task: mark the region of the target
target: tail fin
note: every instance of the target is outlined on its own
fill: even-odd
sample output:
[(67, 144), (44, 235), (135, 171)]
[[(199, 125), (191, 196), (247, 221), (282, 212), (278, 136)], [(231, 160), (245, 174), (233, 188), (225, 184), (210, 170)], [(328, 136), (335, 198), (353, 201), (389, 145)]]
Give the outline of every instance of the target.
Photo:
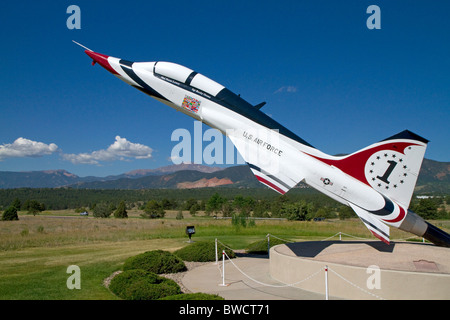
[(427, 146), (428, 140), (425, 139), (409, 131), (404, 131), (379, 143), (379, 149), (376, 144), (372, 149), (373, 151), (366, 163), (365, 168), (365, 175), (366, 179), (372, 187), (407, 208), (408, 208), (412, 197)]
[(391, 137), (367, 147), (350, 155), (335, 159), (325, 159), (321, 158), (320, 160), (336, 167), (392, 199), (406, 208), (408, 208), (411, 200), (428, 142), (429, 141), (407, 130), (406, 130)]

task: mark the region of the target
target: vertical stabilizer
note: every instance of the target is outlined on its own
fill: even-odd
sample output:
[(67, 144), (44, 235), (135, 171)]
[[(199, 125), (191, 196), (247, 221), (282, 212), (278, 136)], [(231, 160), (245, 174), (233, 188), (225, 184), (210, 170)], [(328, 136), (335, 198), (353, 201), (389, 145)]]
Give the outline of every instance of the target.
[(349, 175), (370, 186), (374, 189), (405, 207), (408, 208), (411, 200), (428, 142), (429, 141), (407, 130), (402, 132), (347, 156), (339, 157), (327, 158), (314, 157), (330, 165), (333, 165)]

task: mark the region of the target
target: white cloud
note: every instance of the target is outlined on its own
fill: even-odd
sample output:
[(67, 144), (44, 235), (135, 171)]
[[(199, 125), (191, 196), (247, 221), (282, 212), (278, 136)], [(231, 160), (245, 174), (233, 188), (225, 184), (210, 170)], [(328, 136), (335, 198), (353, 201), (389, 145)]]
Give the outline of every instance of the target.
[(116, 141), (106, 149), (95, 151), (91, 153), (69, 154), (63, 154), (62, 156), (64, 160), (70, 161), (75, 164), (98, 164), (102, 161), (112, 161), (119, 160), (124, 161), (128, 160), (132, 158), (137, 159), (144, 159), (151, 158), (151, 154), (153, 150), (149, 147), (141, 144), (129, 142), (126, 138), (121, 138), (120, 136), (116, 136)]
[(0, 161), (9, 158), (34, 157), (40, 157), (45, 155), (49, 155), (57, 151), (58, 151), (58, 147), (55, 143), (47, 144), (40, 142), (34, 141), (21, 137), (20, 137), (11, 144), (6, 144), (0, 145)]
[(275, 94), (278, 93), (286, 92), (291, 93), (297, 92), (297, 87), (293, 86), (284, 86), (280, 88), (274, 92)]

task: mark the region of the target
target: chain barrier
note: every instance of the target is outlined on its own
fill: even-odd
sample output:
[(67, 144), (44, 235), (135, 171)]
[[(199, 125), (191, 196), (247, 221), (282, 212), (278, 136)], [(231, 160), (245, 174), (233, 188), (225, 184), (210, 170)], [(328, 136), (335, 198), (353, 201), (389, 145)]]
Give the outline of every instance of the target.
[(291, 287), (299, 289), (298, 285), (311, 279), (315, 277), (325, 270), (325, 292), (326, 300), (328, 300), (328, 277), (327, 272), (330, 271), (338, 277), (350, 285), (359, 290), (378, 299), (383, 300), (387, 300), (379, 296), (366, 290), (355, 284), (327, 266), (325, 268), (321, 268), (315, 272), (311, 274), (305, 278), (299, 281), (289, 284), (275, 285), (262, 282), (250, 276), (237, 266), (231, 258), (223, 250), (222, 255), (223, 253), (222, 270), (219, 265), (218, 268), (219, 272), (222, 278), (222, 284), (218, 284), (221, 286), (228, 286), (225, 283), (225, 256), (231, 264), (245, 277), (254, 282), (263, 286), (275, 288), (282, 288)]
[(261, 285), (271, 287), (278, 288), (289, 287), (293, 287), (314, 277), (319, 274), (322, 270), (323, 269), (321, 269), (314, 273), (310, 275), (306, 278), (297, 282), (290, 284), (276, 285), (264, 283), (255, 279), (251, 277), (239, 268), (225, 252), (224, 251), (224, 255), (227, 257), (229, 261), (239, 272), (252, 281)]
[(282, 241), (286, 243), (295, 243), (292, 241), (283, 239), (271, 234), (267, 234), (266, 237), (267, 238), (268, 238), (272, 237)]
[(262, 282), (250, 276), (237, 266), (231, 258), (223, 250), (223, 265), (222, 270), (219, 265), (218, 268), (219, 272), (222, 278), (222, 282), (221, 286), (228, 286), (225, 283), (225, 256), (231, 264), (245, 277), (254, 282), (263, 286), (275, 288), (282, 288), (291, 287), (299, 289), (298, 285), (311, 279), (315, 277), (325, 270), (325, 285), (326, 287), (325, 292), (326, 300), (328, 300), (328, 281), (327, 271), (330, 271), (338, 277), (350, 285), (359, 290), (378, 299), (383, 300), (387, 300), (383, 298), (366, 290), (355, 284), (327, 266), (325, 268), (321, 268), (315, 272), (311, 274), (305, 278), (299, 281), (289, 284), (275, 285)]
[[(363, 239), (370, 240), (374, 238), (359, 237), (348, 234), (341, 232), (339, 232), (334, 235), (328, 238), (319, 241), (326, 241), (335, 237), (339, 235), (339, 240), (341, 240), (341, 236), (343, 235), (349, 237), (355, 238), (356, 239), (360, 239), (365, 240)], [(416, 236), (412, 236), (407, 238), (401, 239), (391, 239), (391, 241), (407, 241), (408, 239), (419, 238)], [(423, 243), (424, 242), (424, 238), (422, 238)]]
[[(301, 289), (296, 286), (315, 277), (319, 274), (325, 269), (326, 292), (325, 293), (327, 301), (328, 299), (328, 276), (327, 271), (330, 271), (338, 277), (350, 285), (369, 295), (381, 300), (385, 300), (385, 299), (362, 288), (344, 277), (332, 269), (327, 266), (325, 268), (322, 268), (303, 279), (294, 283), (288, 284), (277, 285), (265, 283), (258, 280), (250, 276), (246, 273), (234, 263), (232, 259), (226, 254), (225, 250), (222, 251), (223, 258), (222, 265), (222, 269), (218, 263), (217, 252), (218, 254), (217, 245), (219, 243), (224, 247), (231, 250), (235, 251), (238, 249), (234, 249), (224, 244), (216, 238), (216, 263), (218, 266), (218, 271), (220, 272), (222, 279), (222, 286), (226, 286), (225, 281), (225, 256), (229, 261), (243, 276), (254, 282), (264, 286), (276, 288), (280, 288), (291, 287)], [(325, 241), (337, 236), (341, 239), (341, 235), (344, 235), (350, 237), (362, 239), (369, 239), (353, 236), (345, 233), (339, 232), (332, 236), (328, 238), (320, 241)], [(287, 243), (292, 243), (292, 241), (286, 240), (270, 234), (267, 234), (266, 239), (267, 237), (270, 242), (269, 238), (272, 237)]]
[(364, 289), (353, 283), (347, 279), (342, 276), (332, 269), (328, 268), (329, 272), (330, 271), (343, 280), (349, 284), (367, 294), (375, 297), (381, 300), (387, 300), (383, 298), (368, 291)]
[[(364, 239), (368, 240), (372, 240), (372, 238), (367, 238), (354, 236), (346, 233), (340, 232), (338, 232), (332, 236), (325, 239), (319, 240), (322, 241), (326, 241), (331, 239), (337, 236), (339, 236), (339, 240), (341, 240), (343, 235), (344, 236), (351, 237), (351, 238), (360, 239), (364, 240)], [(270, 241), (270, 237), (275, 238), (286, 243), (294, 243), (294, 241), (286, 240), (269, 233), (264, 237), (267, 238), (269, 242)], [(417, 238), (417, 236), (412, 236), (407, 238), (401, 239), (393, 239), (390, 241), (406, 241), (410, 239)], [(239, 249), (234, 249), (226, 245), (219, 240), (217, 238), (216, 241), (226, 248), (235, 251)], [(261, 240), (261, 242), (262, 242), (267, 240)]]

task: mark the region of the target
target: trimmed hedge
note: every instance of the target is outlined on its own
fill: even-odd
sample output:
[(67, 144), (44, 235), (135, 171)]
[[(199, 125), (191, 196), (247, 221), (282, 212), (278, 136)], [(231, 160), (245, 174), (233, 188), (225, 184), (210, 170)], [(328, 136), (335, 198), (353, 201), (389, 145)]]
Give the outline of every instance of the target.
[(128, 258), (125, 262), (123, 268), (124, 271), (129, 270), (140, 269), (157, 274), (172, 273), (182, 272), (187, 270), (186, 266), (182, 260), (173, 254), (169, 252), (161, 250), (153, 250), (155, 251), (150, 251)]
[[(175, 256), (176, 255), (184, 261), (203, 262), (215, 261), (215, 241), (199, 241), (189, 245), (174, 252)], [(235, 258), (236, 256), (233, 250), (226, 248), (222, 245), (218, 243), (218, 251), (219, 259), (222, 259), (222, 250), (226, 250), (225, 251), (229, 258)]]
[[(258, 254), (268, 254), (268, 246), (267, 239), (265, 240), (252, 243), (247, 246), (246, 251), (247, 253)], [(285, 244), (287, 242), (278, 239), (276, 238), (270, 238), (270, 247), (281, 244)]]
[(181, 290), (177, 283), (172, 280), (165, 278), (144, 270), (137, 269), (133, 270), (128, 270), (119, 274), (112, 279), (109, 287), (112, 292), (122, 299), (131, 300), (154, 300), (169, 296), (180, 294)]

